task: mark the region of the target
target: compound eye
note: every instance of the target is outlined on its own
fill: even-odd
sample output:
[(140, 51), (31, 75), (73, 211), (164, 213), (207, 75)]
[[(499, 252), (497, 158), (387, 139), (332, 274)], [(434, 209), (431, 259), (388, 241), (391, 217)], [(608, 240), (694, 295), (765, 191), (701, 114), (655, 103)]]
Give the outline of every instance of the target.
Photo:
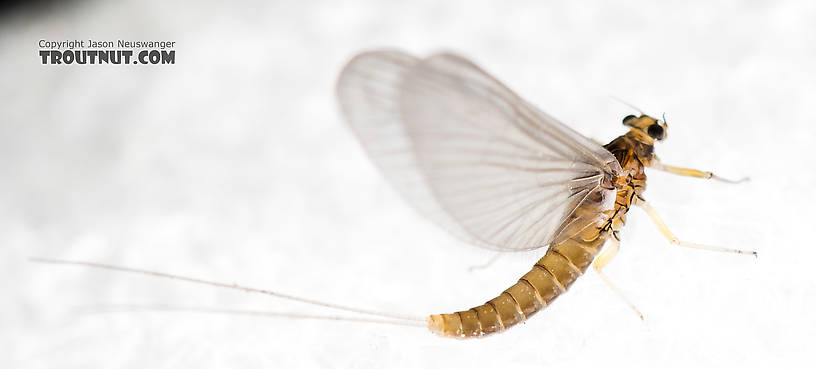
[(624, 125), (625, 123), (631, 119), (635, 119), (638, 118), (634, 115), (626, 115), (628, 116), (624, 117), (622, 121)]
[(658, 124), (657, 123), (650, 125), (647, 129), (647, 134), (651, 137), (659, 140), (663, 138), (664, 134), (664, 129)]

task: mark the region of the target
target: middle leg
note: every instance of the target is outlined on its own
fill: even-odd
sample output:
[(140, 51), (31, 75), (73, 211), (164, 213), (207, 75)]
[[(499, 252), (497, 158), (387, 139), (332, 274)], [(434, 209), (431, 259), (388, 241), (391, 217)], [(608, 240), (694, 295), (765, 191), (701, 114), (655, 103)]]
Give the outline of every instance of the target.
[(668, 227), (652, 206), (641, 197), (637, 197), (634, 205), (641, 207), (649, 216), (658, 229), (671, 244), (689, 248), (732, 253), (753, 255), (753, 256), (757, 257), (757, 252), (755, 251), (742, 250), (715, 246), (705, 245), (682, 241), (671, 232)]

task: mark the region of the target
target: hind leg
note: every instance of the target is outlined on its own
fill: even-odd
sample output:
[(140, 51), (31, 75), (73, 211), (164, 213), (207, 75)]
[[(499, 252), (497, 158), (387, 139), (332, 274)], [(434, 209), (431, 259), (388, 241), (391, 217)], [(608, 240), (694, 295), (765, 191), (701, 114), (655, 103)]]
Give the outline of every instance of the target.
[(607, 286), (621, 299), (636, 313), (641, 320), (644, 320), (644, 316), (628, 298), (606, 275), (603, 271), (603, 269), (618, 253), (620, 246), (620, 242), (617, 235), (617, 232), (614, 232), (607, 245), (598, 256), (592, 264), (593, 268), (598, 274)]

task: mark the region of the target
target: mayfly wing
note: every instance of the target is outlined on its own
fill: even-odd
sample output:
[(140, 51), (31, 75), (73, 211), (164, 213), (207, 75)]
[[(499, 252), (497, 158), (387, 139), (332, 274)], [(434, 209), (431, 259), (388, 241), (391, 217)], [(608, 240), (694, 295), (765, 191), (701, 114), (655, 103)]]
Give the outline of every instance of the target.
[[(338, 99), (348, 122), (365, 149), (390, 182), (422, 213), (465, 241), (482, 247), (504, 251), (530, 250), (542, 247), (561, 237), (565, 227), (578, 230), (597, 220), (603, 210), (611, 209), (614, 191), (610, 181), (622, 171), (616, 160), (608, 151), (526, 102), (505, 86), (468, 60), (452, 54), (438, 54), (422, 59), (397, 51), (370, 51), (354, 57), (341, 72), (337, 87)], [(570, 222), (564, 222), (583, 201), (598, 201), (597, 213), (574, 216)]]

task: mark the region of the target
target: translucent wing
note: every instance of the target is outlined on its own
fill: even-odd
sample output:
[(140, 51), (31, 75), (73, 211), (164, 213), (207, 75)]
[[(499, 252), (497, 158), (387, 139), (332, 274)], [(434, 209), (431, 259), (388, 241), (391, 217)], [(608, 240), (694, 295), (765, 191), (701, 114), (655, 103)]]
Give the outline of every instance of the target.
[[(397, 51), (374, 51), (361, 54), (352, 59), (341, 73), (337, 87), (339, 102), (349, 124), (368, 153), (390, 182), (422, 213), (464, 240), (479, 246), (504, 251), (528, 250), (546, 246), (555, 239), (567, 236), (562, 231), (567, 228), (572, 232), (598, 220), (603, 210), (611, 209), (615, 193), (610, 181), (622, 171), (615, 158), (605, 149), (530, 105), (498, 81), (464, 58), (450, 54), (440, 54), (422, 59)], [(597, 214), (570, 215), (582, 201), (596, 201)]]

